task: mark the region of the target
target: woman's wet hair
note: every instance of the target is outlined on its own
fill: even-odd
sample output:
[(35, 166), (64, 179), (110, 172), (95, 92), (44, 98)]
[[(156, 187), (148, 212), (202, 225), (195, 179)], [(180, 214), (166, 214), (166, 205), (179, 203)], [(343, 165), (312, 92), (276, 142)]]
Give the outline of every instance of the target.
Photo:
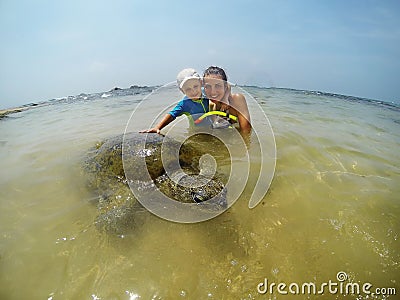
[(221, 76), (222, 79), (226, 82), (227, 82), (227, 77), (225, 72), (222, 68), (215, 66), (209, 66), (204, 72), (203, 77), (206, 77), (210, 75), (217, 75)]

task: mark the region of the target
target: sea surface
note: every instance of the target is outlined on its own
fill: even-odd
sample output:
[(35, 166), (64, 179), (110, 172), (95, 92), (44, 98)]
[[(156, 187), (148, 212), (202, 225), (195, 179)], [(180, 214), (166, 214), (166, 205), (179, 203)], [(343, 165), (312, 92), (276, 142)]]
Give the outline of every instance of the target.
[[(271, 186), (259, 205), (252, 209), (247, 208), (251, 191), (245, 190), (233, 206), (216, 218), (195, 224), (183, 224), (166, 221), (147, 212), (142, 226), (124, 235), (111, 235), (98, 230), (93, 223), (97, 215), (96, 198), (88, 187), (81, 166), (89, 149), (105, 138), (123, 133), (132, 114), (155, 87), (134, 87), (130, 89), (88, 95), (84, 94), (43, 102), (22, 112), (8, 115), (0, 120), (0, 299), (255, 299), (398, 299), (400, 292), (400, 110), (395, 104), (319, 92), (271, 88), (243, 87), (251, 110), (262, 108), (272, 127), (276, 143), (276, 167)], [(180, 96), (177, 90), (166, 90), (159, 98), (160, 104), (146, 107), (146, 113), (136, 113), (132, 121), (139, 130), (151, 119), (159, 120), (163, 116), (162, 108), (175, 102)], [(360, 286), (359, 294), (346, 292), (347, 283)], [(303, 283), (315, 284), (315, 290), (302, 290)]]

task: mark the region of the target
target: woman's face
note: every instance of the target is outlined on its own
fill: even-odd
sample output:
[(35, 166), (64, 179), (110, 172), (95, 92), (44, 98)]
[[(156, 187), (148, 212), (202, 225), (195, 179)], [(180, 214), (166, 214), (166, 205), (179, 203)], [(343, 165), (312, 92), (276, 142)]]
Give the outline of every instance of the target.
[(216, 75), (212, 74), (213, 75), (207, 75), (204, 79), (204, 89), (208, 99), (215, 101), (221, 101), (224, 96), (226, 88), (226, 84), (225, 82), (220, 75)]

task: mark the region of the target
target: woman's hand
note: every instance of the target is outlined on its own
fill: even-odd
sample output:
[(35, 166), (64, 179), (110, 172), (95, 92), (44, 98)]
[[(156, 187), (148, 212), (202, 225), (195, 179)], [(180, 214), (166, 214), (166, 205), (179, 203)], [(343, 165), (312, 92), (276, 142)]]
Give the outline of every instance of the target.
[(232, 97), (231, 92), (231, 87), (228, 82), (227, 84), (227, 88), (225, 92), (224, 96), (221, 100), (221, 104), (220, 109), (222, 111), (227, 111), (229, 108), (230, 98)]

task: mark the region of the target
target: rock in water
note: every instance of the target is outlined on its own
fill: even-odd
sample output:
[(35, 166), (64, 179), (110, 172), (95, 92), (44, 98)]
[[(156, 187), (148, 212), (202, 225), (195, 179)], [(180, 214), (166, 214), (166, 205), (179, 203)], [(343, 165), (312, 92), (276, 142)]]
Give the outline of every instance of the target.
[[(170, 138), (157, 134), (131, 133), (110, 138), (90, 150), (83, 166), (88, 179), (89, 187), (95, 190), (99, 197), (98, 206), (99, 214), (96, 220), (97, 227), (108, 232), (119, 234), (125, 233), (138, 225), (139, 214), (143, 213), (143, 208), (134, 196), (127, 183), (127, 178), (136, 182), (140, 182), (140, 186), (145, 187), (153, 184), (165, 195), (177, 201), (185, 203), (201, 203), (218, 195), (217, 208), (214, 204), (213, 210), (226, 208), (226, 193), (224, 186), (223, 176), (217, 173), (211, 177), (199, 174), (199, 159), (205, 151), (194, 147), (191, 143), (182, 144)], [(165, 170), (165, 166), (175, 171), (168, 175)]]

